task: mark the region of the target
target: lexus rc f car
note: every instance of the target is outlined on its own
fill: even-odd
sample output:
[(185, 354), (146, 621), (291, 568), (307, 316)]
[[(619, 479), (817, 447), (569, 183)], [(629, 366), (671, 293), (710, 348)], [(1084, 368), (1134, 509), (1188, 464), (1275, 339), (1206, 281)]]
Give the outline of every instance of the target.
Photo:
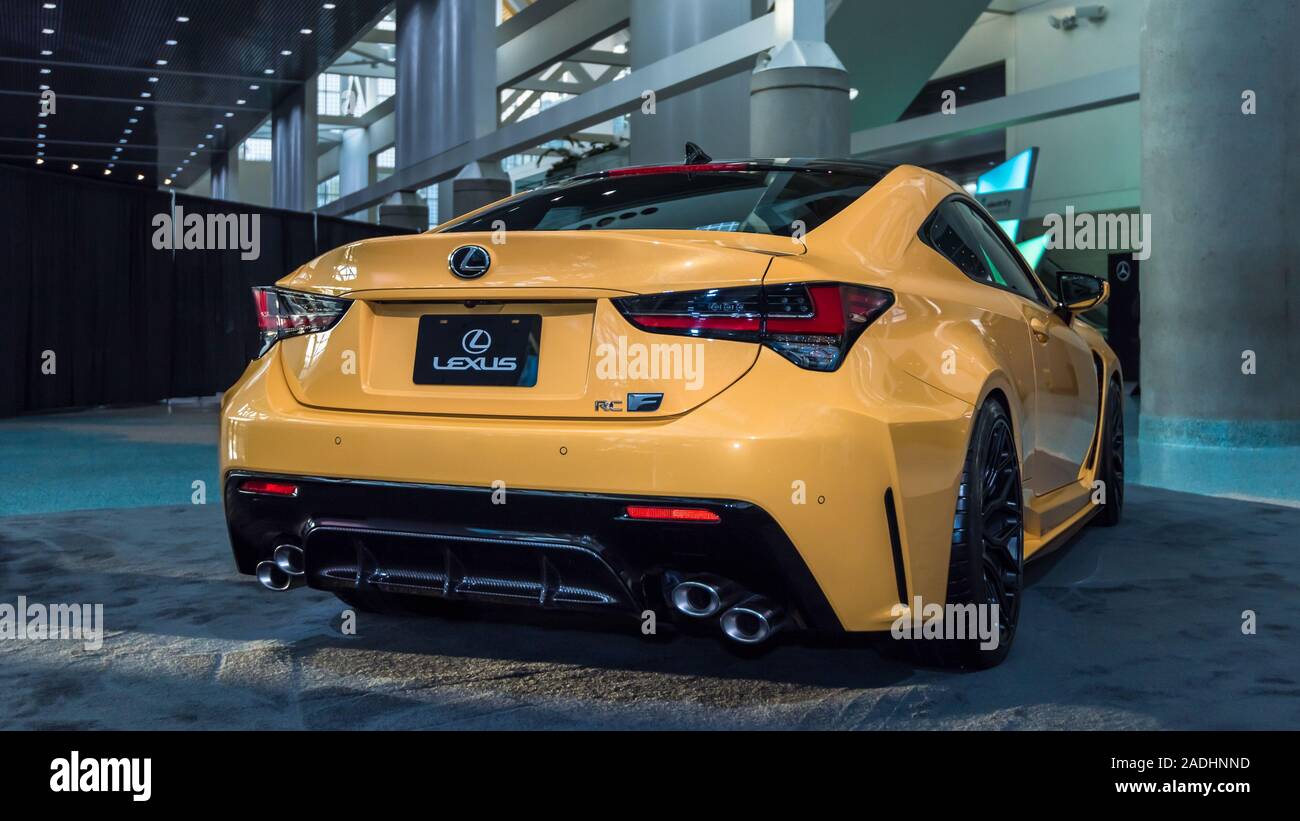
[(936, 664), (986, 668), (1003, 660), (1013, 641), (1021, 608), (1024, 562), (1058, 545), (1093, 517), (1114, 525), (1124, 502), (1122, 383), (1116, 355), (1079, 315), (1107, 299), (1104, 281), (1065, 273), (1050, 293), (986, 211), (953, 182), (921, 168), (842, 161), (748, 160), (609, 170), (522, 193), (418, 235), (378, 238), (337, 248), (254, 294), (263, 350), (223, 399), (220, 454), (226, 514), (237, 567), (276, 591), (307, 584), (363, 609), (395, 608), (423, 597), (614, 613), (718, 633), (743, 646), (760, 644), (779, 631), (885, 633), (929, 605), (995, 608), (996, 642), (964, 637), (903, 641)]

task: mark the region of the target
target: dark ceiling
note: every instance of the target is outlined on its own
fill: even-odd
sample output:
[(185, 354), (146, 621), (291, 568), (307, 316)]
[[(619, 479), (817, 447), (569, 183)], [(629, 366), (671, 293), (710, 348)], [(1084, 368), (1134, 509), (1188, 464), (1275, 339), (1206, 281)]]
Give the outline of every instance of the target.
[[(91, 175), (104, 180), (108, 163), (114, 163), (110, 180), (154, 187), (170, 176), (177, 187), (189, 186), (209, 167), (212, 152), (229, 149), (257, 127), (279, 100), (324, 68), (380, 16), (390, 0), (167, 0), (0, 0), (0, 161), (33, 167), (42, 150), (45, 170)], [(40, 117), (42, 85), (55, 92), (55, 112)]]

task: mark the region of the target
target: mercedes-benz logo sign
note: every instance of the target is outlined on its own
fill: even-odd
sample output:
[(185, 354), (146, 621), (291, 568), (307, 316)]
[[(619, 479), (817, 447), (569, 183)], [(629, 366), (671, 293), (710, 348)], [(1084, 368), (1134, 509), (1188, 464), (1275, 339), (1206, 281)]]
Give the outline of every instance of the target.
[(489, 350), (492, 344), (492, 339), (490, 335), (487, 331), (480, 329), (474, 329), (466, 333), (462, 340), (462, 346), (465, 351), (472, 355), (480, 355)]
[(451, 272), (456, 276), (463, 279), (474, 279), (485, 275), (491, 266), (491, 259), (487, 250), (481, 246), (473, 245), (466, 245), (457, 248), (451, 253), (448, 259), (448, 264)]

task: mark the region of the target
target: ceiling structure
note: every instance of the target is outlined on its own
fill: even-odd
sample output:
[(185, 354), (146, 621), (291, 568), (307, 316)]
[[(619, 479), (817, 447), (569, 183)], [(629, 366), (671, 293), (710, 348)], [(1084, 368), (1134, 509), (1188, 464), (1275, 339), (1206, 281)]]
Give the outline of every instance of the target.
[[(178, 187), (189, 185), (209, 167), (214, 152), (229, 150), (258, 126), (286, 95), (329, 65), (382, 17), (392, 0), (113, 0), (7, 0), (0, 22), (0, 161), (32, 167), (39, 158), (44, 169), (152, 186), (169, 179)], [(54, 109), (42, 117), (41, 96), (44, 90), (54, 91)]]

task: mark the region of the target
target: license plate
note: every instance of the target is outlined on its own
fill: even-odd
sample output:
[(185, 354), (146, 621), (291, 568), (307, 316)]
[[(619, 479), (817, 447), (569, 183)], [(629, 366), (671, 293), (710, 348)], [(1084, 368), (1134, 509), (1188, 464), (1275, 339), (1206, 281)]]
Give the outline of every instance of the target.
[(532, 387), (536, 384), (540, 343), (541, 315), (502, 315), (481, 317), (463, 316), (427, 315), (420, 318), (413, 375), (413, 383), (421, 385), (458, 385)]

